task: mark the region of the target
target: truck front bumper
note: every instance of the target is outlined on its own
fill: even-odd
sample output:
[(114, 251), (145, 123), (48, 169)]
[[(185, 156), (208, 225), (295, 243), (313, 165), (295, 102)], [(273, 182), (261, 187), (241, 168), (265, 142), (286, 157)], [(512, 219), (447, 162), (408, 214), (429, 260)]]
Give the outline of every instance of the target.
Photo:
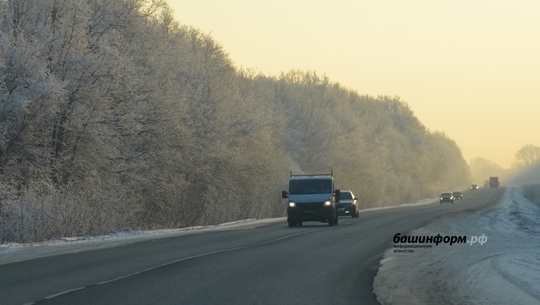
[(288, 207), (287, 212), (289, 222), (317, 221), (324, 222), (336, 218), (336, 211), (335, 207), (331, 206), (325, 206), (321, 203), (320, 205), (310, 204), (297, 204), (295, 208)]

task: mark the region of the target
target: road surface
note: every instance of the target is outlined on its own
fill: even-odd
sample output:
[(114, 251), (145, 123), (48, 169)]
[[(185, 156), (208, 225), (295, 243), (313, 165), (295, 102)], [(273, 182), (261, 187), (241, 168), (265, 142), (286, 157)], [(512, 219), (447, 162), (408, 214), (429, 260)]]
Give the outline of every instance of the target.
[(258, 227), (242, 227), (227, 231), (207, 232), (150, 240), (114, 247), (45, 257), (0, 265), (0, 304), (112, 304), (116, 305), (163, 304), (201, 305), (206, 304), (234, 305), (249, 304), (335, 304), (378, 304), (371, 285), (384, 251), (393, 245), (392, 237), (397, 233), (405, 234), (409, 231), (423, 226), (445, 214), (476, 210), (494, 204), (502, 190), (482, 190), (464, 192), (464, 199), (453, 204), (448, 203), (365, 211), (357, 218), (340, 218), (339, 225), (331, 227), (324, 223), (306, 222), (303, 227), (289, 228), (286, 221)]

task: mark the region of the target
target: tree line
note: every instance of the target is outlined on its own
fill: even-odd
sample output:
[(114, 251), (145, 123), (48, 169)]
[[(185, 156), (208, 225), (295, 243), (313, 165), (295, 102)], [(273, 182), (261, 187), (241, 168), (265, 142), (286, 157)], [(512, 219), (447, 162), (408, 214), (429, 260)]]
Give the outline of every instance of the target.
[(512, 184), (519, 182), (518, 184), (522, 184), (526, 181), (532, 182), (537, 180), (538, 167), (540, 166), (540, 147), (530, 144), (526, 144), (519, 149), (514, 155), (515, 159), (511, 167), (506, 169), (492, 161), (479, 157), (470, 160), (469, 164), (472, 180), (473, 181), (480, 185), (489, 183), (488, 178), (491, 176), (498, 176), (503, 179), (502, 184), (508, 183)]
[(169, 6), (161, 0), (0, 0), (0, 243), (40, 241), (65, 236), (104, 234), (114, 230), (156, 229), (221, 223), (240, 219), (284, 216), (286, 208), (280, 196), (291, 170), (295, 173), (334, 172), (338, 187), (351, 189), (359, 196), (364, 208), (394, 205), (437, 194), (440, 190), (466, 184), (470, 179), (468, 166), (455, 142), (442, 133), (428, 130), (399, 97), (362, 95), (315, 72), (293, 70), (271, 77), (252, 70), (236, 67), (224, 49), (210, 36), (176, 21)]

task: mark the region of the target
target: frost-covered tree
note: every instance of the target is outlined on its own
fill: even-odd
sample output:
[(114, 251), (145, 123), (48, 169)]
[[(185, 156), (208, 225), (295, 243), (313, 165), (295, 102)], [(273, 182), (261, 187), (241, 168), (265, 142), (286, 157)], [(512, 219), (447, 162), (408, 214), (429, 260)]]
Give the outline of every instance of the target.
[(490, 176), (500, 176), (504, 172), (502, 167), (494, 162), (490, 160), (483, 158), (478, 157), (470, 160), (469, 165), (471, 173), (473, 183), (483, 187), (484, 182), (488, 180)]
[(164, 0), (93, 0), (81, 1), (59, 0), (0, 0), (0, 217), (1, 242), (41, 240), (63, 235), (98, 234), (112, 230), (179, 227), (224, 222), (244, 218), (282, 216), (286, 209), (279, 193), (286, 185), (289, 171), (310, 173), (334, 171), (338, 187), (351, 189), (359, 195), (364, 207), (390, 205), (417, 199), (465, 181), (469, 171), (456, 144), (443, 134), (430, 132), (419, 122), (410, 108), (397, 97), (374, 97), (361, 95), (315, 72), (292, 70), (275, 78), (235, 67), (223, 47), (209, 35), (174, 20), (172, 12)]
[(531, 144), (527, 144), (521, 148), (516, 152), (515, 157), (516, 160), (514, 165), (517, 167), (526, 166), (528, 166), (540, 161), (540, 147), (535, 146)]

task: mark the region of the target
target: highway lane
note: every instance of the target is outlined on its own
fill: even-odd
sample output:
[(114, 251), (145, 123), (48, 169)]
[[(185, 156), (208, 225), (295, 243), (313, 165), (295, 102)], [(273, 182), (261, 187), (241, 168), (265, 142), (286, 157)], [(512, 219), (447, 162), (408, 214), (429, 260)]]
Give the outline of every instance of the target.
[(384, 251), (393, 245), (393, 234), (407, 232), (422, 226), (447, 213), (461, 213), (489, 206), (502, 192), (498, 190), (467, 191), (463, 200), (453, 205), (449, 203), (368, 211), (363, 211), (358, 219), (341, 218), (338, 226), (330, 227), (322, 223), (306, 223), (301, 228), (288, 228), (286, 222), (260, 227), (187, 235), (141, 242), (110, 248), (54, 256), (0, 265), (0, 304), (196, 304), (378, 304), (372, 290), (372, 283)]

